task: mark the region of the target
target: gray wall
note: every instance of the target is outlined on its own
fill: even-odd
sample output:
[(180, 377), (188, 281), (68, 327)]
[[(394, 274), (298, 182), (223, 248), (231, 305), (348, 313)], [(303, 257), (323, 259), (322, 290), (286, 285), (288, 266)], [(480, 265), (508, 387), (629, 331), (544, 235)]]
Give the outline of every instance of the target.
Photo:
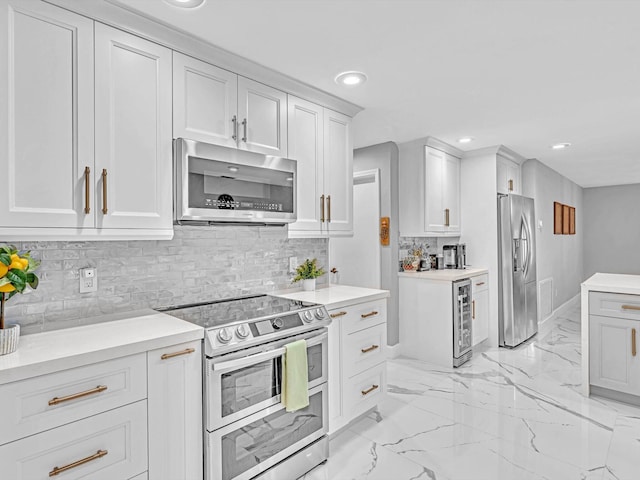
[(390, 246), (381, 246), (381, 288), (391, 291), (388, 301), (388, 313), (387, 344), (392, 345), (398, 343), (399, 335), (398, 310), (398, 244), (399, 230), (398, 189), (398, 146), (392, 142), (385, 143), (354, 150), (354, 172), (375, 169), (380, 169), (380, 185), (381, 201), (380, 210), (381, 216), (390, 216)]
[[(288, 256), (297, 256), (300, 262), (306, 258), (318, 258), (319, 264), (325, 266), (327, 261), (327, 239), (288, 239), (286, 227), (238, 227), (234, 226), (204, 227), (175, 226), (175, 237), (169, 241), (57, 242), (23, 242), (15, 244), (18, 248), (31, 250), (34, 257), (43, 261), (38, 272), (41, 281), (38, 289), (22, 295), (16, 295), (8, 301), (6, 316), (9, 323), (20, 323), (24, 334), (75, 326), (92, 322), (92, 317), (128, 311), (271, 291), (292, 287), (290, 282), (292, 277), (288, 272)], [(98, 292), (80, 295), (78, 269), (87, 266), (97, 267)], [(320, 284), (328, 282), (326, 275), (317, 279)]]
[(585, 235), (584, 246), (584, 279), (597, 272), (606, 273), (640, 274), (640, 184), (591, 188), (584, 189), (584, 206), (585, 214), (583, 218)]
[[(583, 200), (583, 189), (579, 186), (537, 160), (528, 160), (522, 165), (523, 195), (533, 197), (535, 201), (536, 224), (542, 219), (543, 227), (536, 226), (537, 258), (537, 282), (553, 277), (553, 295), (552, 304), (554, 310), (580, 293), (580, 285), (583, 280), (583, 240), (586, 234), (583, 220), (586, 216)], [(576, 235), (554, 235), (554, 201), (576, 207)]]

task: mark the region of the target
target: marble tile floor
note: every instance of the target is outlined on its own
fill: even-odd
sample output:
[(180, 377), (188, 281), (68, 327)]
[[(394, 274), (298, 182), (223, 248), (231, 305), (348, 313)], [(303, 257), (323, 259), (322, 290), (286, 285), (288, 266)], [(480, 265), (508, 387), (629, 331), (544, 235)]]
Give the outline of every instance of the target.
[(417, 480), (640, 480), (640, 408), (594, 397), (585, 399), (580, 393), (580, 311), (576, 309), (548, 323), (537, 336), (514, 350), (488, 348), (474, 353), (473, 359), (458, 369), (445, 369), (414, 360), (400, 358), (388, 362), (388, 394), (377, 410), (366, 415), (330, 440), (331, 455), (329, 461), (305, 475), (301, 480)]

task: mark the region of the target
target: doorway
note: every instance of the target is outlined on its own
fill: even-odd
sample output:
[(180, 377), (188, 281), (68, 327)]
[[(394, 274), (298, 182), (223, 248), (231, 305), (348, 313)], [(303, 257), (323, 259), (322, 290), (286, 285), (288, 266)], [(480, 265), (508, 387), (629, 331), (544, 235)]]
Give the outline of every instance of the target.
[[(340, 284), (379, 289), (381, 288), (381, 253), (379, 235), (380, 209), (380, 169), (373, 169), (354, 173), (353, 198), (353, 223), (354, 233), (353, 237), (333, 237), (329, 243), (329, 256), (331, 268), (337, 268)], [(336, 282), (333, 276), (331, 282)]]

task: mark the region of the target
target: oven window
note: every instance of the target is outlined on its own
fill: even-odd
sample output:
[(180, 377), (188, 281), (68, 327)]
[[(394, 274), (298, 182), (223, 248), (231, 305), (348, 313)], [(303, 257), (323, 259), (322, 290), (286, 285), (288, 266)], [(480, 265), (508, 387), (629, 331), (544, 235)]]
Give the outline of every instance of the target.
[(322, 392), (318, 392), (309, 398), (309, 406), (296, 412), (288, 413), (283, 409), (239, 428), (222, 437), (222, 480), (230, 480), (270, 458), (274, 455), (295, 444), (315, 432), (322, 430), (323, 426), (322, 411)]
[(269, 399), (279, 394), (279, 380), (275, 373), (280, 371), (280, 358), (269, 360), (227, 373), (221, 375), (221, 381), (222, 389), (221, 393), (222, 417), (232, 414)]
[(308, 378), (309, 382), (316, 380), (322, 377), (322, 362), (323, 344), (317, 344), (307, 348), (308, 372)]

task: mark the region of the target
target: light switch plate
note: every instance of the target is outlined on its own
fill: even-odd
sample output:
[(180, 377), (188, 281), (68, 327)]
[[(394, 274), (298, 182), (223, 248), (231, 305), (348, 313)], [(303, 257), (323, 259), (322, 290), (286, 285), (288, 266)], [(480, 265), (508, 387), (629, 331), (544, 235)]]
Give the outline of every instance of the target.
[(89, 293), (97, 291), (97, 270), (94, 268), (83, 268), (79, 270), (80, 286), (80, 293)]

